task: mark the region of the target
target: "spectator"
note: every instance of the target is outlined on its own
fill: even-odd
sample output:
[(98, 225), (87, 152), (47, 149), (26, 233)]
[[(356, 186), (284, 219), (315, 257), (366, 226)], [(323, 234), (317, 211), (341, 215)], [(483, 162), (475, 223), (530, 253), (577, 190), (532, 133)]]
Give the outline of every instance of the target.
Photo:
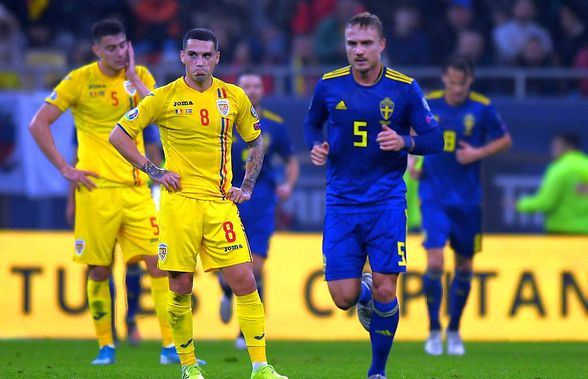
[(551, 151), (553, 162), (548, 166), (541, 185), (536, 195), (524, 197), (517, 202), (517, 210), (522, 213), (537, 212), (545, 213), (545, 231), (549, 233), (574, 234), (583, 234), (588, 235), (588, 156), (580, 150), (580, 138), (577, 134), (569, 133), (559, 133), (552, 138)]
[(18, 73), (19, 66), (22, 61), (22, 53), (23, 37), (20, 31), (19, 23), (13, 14), (0, 3), (0, 88), (5, 89), (15, 89), (21, 87), (20, 79)]
[(407, 2), (397, 7), (393, 14), (393, 30), (386, 32), (387, 42), (388, 62), (393, 66), (422, 65), (427, 65), (431, 63), (430, 40), (428, 36), (421, 28), (422, 23), (420, 10), (414, 5)]
[(457, 39), (460, 32), (469, 29), (473, 27), (475, 14), (472, 2), (471, 0), (451, 0), (450, 4), (446, 11), (446, 18), (438, 25), (433, 27), (433, 32), (431, 33), (433, 40), (433, 54), (434, 62), (438, 63), (446, 60), (446, 57), (452, 53), (456, 48)]
[[(544, 68), (553, 67), (553, 60), (549, 53), (547, 52), (542, 40), (537, 36), (531, 36), (527, 41), (523, 47), (523, 49), (517, 58), (517, 65), (526, 68)], [(553, 79), (533, 78), (527, 80), (527, 93), (535, 95), (552, 95), (556, 90), (556, 85), (559, 83)]]
[[(588, 68), (588, 43), (579, 51), (575, 59), (574, 64), (575, 68), (587, 70)], [(588, 97), (588, 78), (579, 80), (579, 89), (581, 94)]]
[(346, 22), (354, 15), (365, 10), (361, 3), (357, 0), (339, 0), (336, 5), (335, 12), (321, 21), (318, 25), (314, 36), (315, 38), (314, 52), (321, 64), (332, 65), (343, 65), (347, 64), (347, 60), (345, 50), (345, 46), (342, 42), (344, 39), (344, 31)]
[(522, 52), (530, 38), (535, 36), (540, 40), (546, 53), (550, 54), (553, 50), (551, 38), (547, 30), (535, 22), (536, 12), (535, 3), (531, 0), (516, 0), (513, 6), (513, 18), (505, 23), (495, 28), (493, 34), (497, 57), (497, 60), (502, 63), (512, 64)]
[(559, 13), (559, 17), (561, 32), (561, 36), (558, 40), (557, 48), (556, 50), (558, 63), (565, 66), (570, 67), (573, 65), (575, 57), (583, 46), (588, 44), (588, 29), (585, 21), (587, 16), (580, 7), (569, 1), (561, 5)]
[(455, 51), (455, 55), (462, 56), (469, 59), (477, 66), (487, 66), (492, 63), (490, 54), (488, 52), (484, 35), (479, 31), (472, 29), (460, 31), (457, 37), (457, 45)]

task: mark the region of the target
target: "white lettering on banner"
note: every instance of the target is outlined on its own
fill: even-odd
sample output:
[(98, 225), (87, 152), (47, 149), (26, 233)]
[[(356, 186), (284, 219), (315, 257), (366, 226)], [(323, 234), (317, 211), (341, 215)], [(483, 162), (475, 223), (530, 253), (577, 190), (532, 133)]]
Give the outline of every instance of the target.
[(503, 195), (503, 222), (508, 226), (527, 226), (532, 225), (539, 226), (543, 226), (543, 215), (538, 213), (530, 214), (524, 214), (516, 212), (516, 203), (519, 198), (525, 195), (531, 194), (536, 192), (541, 182), (541, 176), (507, 175), (499, 175), (494, 178), (493, 184), (502, 189)]

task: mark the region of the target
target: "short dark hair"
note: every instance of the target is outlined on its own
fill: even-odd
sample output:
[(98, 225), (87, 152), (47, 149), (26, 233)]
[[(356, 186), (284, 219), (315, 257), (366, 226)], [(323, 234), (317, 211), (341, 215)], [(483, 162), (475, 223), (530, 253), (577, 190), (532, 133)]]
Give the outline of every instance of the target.
[(575, 150), (579, 150), (581, 146), (581, 139), (578, 133), (569, 131), (564, 131), (566, 132), (558, 132), (553, 135), (552, 139), (554, 140), (558, 139), (560, 140), (566, 145), (571, 148)]
[(243, 76), (247, 76), (251, 75), (253, 76), (257, 76), (261, 78), (262, 76), (260, 73), (251, 67), (246, 67), (237, 73), (237, 80), (240, 80)]
[(474, 64), (472, 60), (464, 56), (458, 55), (452, 55), (443, 63), (442, 67), (443, 73), (447, 72), (450, 67), (454, 69), (462, 72), (469, 76), (474, 76)]
[(102, 37), (122, 34), (126, 34), (124, 26), (119, 20), (115, 19), (104, 19), (93, 24), (91, 31), (94, 42), (99, 42)]
[(357, 25), (361, 27), (372, 27), (376, 29), (379, 35), (382, 40), (384, 38), (383, 25), (379, 17), (371, 13), (367, 12), (363, 12), (353, 16), (346, 24), (346, 28), (348, 28)]
[(184, 36), (183, 41), (182, 48), (185, 49), (187, 45), (187, 40), (191, 39), (203, 41), (209, 41), (213, 42), (215, 50), (219, 51), (218, 41), (215, 34), (211, 30), (204, 28), (195, 28), (188, 31)]

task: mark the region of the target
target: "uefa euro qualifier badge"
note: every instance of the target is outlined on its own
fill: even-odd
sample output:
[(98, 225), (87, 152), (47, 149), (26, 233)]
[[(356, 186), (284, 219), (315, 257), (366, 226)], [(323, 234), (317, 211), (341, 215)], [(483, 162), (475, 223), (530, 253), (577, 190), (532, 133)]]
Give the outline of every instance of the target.
[(131, 110), (127, 112), (125, 116), (128, 121), (131, 121), (137, 118), (139, 114), (139, 111), (137, 107), (136, 107)]

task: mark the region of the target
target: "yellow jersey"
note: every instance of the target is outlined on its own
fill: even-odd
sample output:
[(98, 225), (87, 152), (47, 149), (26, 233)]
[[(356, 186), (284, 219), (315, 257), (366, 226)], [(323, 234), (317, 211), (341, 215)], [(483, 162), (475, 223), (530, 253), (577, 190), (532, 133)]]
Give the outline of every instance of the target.
[[(78, 143), (78, 161), (76, 168), (96, 172), (101, 178), (92, 178), (98, 187), (142, 186), (147, 184), (148, 179), (147, 175), (135, 168), (118, 153), (108, 140), (109, 135), (119, 119), (127, 112), (138, 104), (140, 100), (140, 95), (130, 81), (126, 80), (124, 69), (117, 77), (108, 77), (101, 72), (97, 61), (72, 71), (59, 83), (45, 101), (56, 106), (63, 112), (71, 108), (76, 130)], [(155, 80), (149, 71), (143, 66), (137, 66), (136, 70), (139, 77), (146, 86), (152, 91), (155, 86)], [(143, 136), (140, 134), (134, 139), (140, 151), (144, 151)]]
[(151, 94), (143, 99), (136, 108), (130, 111), (119, 121), (119, 125), (134, 139), (147, 125), (154, 123), (158, 125), (166, 160), (166, 169), (179, 174), (182, 189), (181, 195), (202, 200), (224, 200), (231, 185), (232, 178), (231, 159), (231, 148), (234, 126), (246, 143), (255, 140), (261, 133), (259, 119), (248, 97), (240, 87), (226, 83), (214, 77), (210, 88), (202, 93), (188, 86), (183, 76), (167, 85), (157, 89)]

